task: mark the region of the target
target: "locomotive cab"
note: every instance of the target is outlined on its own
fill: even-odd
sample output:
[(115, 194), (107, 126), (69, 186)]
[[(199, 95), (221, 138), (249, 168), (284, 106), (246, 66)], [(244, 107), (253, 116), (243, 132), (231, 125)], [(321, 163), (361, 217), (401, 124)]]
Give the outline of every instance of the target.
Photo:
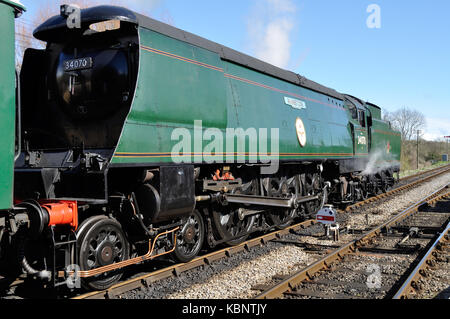
[(352, 96), (346, 95), (346, 104), (350, 114), (349, 119), (349, 123), (351, 130), (353, 138), (354, 144), (354, 154), (358, 156), (359, 155), (367, 156), (370, 151), (371, 139), (370, 130), (371, 132), (371, 127), (370, 114), (369, 110), (365, 107), (365, 103), (357, 98)]

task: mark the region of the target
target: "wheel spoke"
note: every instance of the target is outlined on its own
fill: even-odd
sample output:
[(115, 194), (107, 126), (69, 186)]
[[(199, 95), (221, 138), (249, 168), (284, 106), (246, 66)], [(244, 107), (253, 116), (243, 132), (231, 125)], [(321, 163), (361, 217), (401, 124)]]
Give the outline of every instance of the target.
[[(78, 244), (80, 248), (79, 254), (80, 265), (82, 270), (90, 270), (127, 260), (129, 257), (129, 246), (120, 224), (116, 221), (108, 218), (103, 218), (93, 217), (90, 226), (83, 228), (83, 233), (78, 235), (79, 240), (82, 240)], [(122, 275), (122, 272), (112, 271), (90, 278), (82, 279), (83, 285), (90, 289), (104, 289), (112, 285), (118, 281)]]
[[(204, 237), (204, 229), (202, 217), (198, 211), (194, 211), (186, 220), (183, 227), (179, 232), (177, 236), (175, 251), (175, 256), (179, 261), (183, 262), (187, 262), (194, 258), (198, 254), (201, 249), (203, 245)], [(227, 222), (225, 219), (223, 222)]]

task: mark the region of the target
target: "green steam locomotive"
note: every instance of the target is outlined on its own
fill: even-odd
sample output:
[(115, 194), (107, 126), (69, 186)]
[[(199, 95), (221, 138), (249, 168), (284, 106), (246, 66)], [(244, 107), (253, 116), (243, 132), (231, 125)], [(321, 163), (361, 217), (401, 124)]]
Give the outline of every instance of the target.
[(0, 119), (4, 134), (0, 140), (0, 244), (2, 276), (14, 277), (24, 273), (53, 287), (67, 286), (69, 279), (77, 278), (86, 289), (104, 289), (119, 281), (125, 267), (168, 255), (182, 262), (190, 261), (203, 250), (222, 245), (236, 245), (255, 233), (288, 226), (296, 220), (313, 217), (326, 204), (345, 205), (385, 191), (394, 186), (400, 167), (401, 136), (381, 119), (381, 110), (378, 106), (328, 88), (294, 73), (279, 68), (205, 39), (121, 7), (101, 6), (80, 10), (62, 5), (60, 15), (51, 18), (34, 30), (34, 37), (47, 43), (45, 50), (27, 49), (15, 90), (14, 53), (14, 16), (24, 8), (12, 1), (2, 0), (0, 4), (3, 43), (0, 53), (4, 67), (0, 75)]

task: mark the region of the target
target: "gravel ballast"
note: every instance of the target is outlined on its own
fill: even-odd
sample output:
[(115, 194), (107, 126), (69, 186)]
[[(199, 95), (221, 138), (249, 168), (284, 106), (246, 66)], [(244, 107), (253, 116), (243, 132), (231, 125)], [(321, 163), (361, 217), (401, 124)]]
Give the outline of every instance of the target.
[[(256, 285), (271, 281), (272, 276), (292, 273), (314, 262), (319, 256), (306, 253), (304, 248), (291, 245), (282, 245), (278, 243), (269, 243), (263, 246), (255, 248), (215, 262), (209, 266), (205, 266), (182, 273), (179, 277), (164, 280), (154, 283), (148, 288), (131, 291), (120, 297), (124, 299), (244, 299), (253, 297), (258, 293), (250, 289)], [(351, 229), (364, 231), (379, 225), (401, 212), (417, 201), (450, 182), (450, 173), (447, 173), (411, 190), (405, 192), (381, 203), (375, 207), (360, 210), (354, 213), (342, 214), (338, 218), (343, 228), (347, 226)], [(325, 245), (342, 245), (355, 237), (350, 235), (341, 235), (340, 242), (326, 241), (317, 238), (292, 235), (288, 235), (287, 238), (293, 238), (307, 243)], [(321, 232), (321, 226), (316, 226)]]

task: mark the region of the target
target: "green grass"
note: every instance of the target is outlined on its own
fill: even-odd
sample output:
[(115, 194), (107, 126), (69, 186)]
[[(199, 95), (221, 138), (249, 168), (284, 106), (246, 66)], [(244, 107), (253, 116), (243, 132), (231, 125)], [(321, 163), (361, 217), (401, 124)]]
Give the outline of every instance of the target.
[(418, 170), (413, 170), (401, 171), (400, 174), (400, 178), (402, 178), (416, 174), (422, 172), (436, 168), (450, 164), (450, 162), (446, 162), (442, 161), (440, 162), (438, 162), (433, 165), (428, 166), (421, 168)]

